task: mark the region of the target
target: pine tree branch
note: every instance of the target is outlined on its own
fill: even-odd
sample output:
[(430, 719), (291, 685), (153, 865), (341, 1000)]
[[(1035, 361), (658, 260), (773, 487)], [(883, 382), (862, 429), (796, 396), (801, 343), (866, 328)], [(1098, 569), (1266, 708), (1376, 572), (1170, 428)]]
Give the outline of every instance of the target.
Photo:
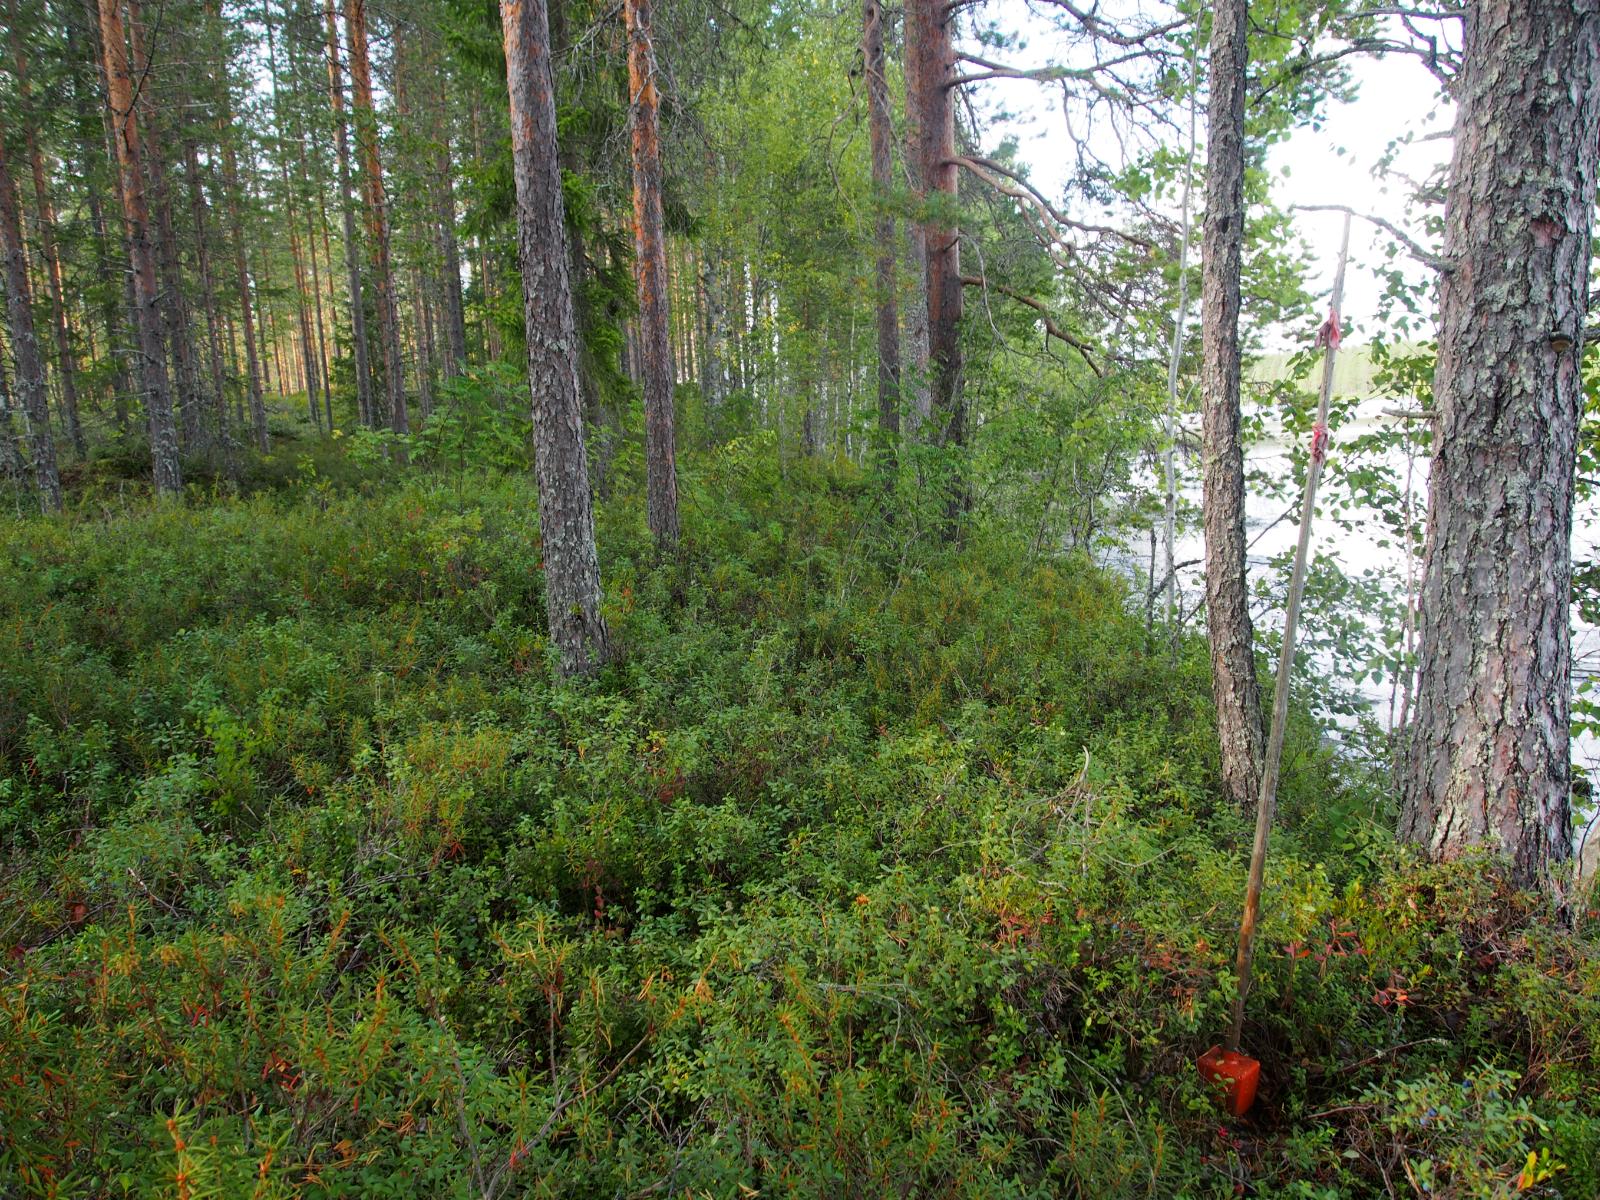
[(1066, 332), (1056, 324), (1047, 307), (1043, 302), (1009, 286), (991, 281), (979, 276), (961, 276), (962, 285), (998, 292), (1034, 310), (1039, 314), (1046, 333), (1076, 350), (1097, 377), (1103, 377), (1105, 370), (1094, 360), (1088, 343)]
[[(991, 159), (975, 156), (959, 156), (945, 161), (965, 168), (1000, 193), (1032, 205), (1041, 215), (1061, 226), (1092, 234), (1112, 236), (1154, 252), (1157, 248), (1154, 243), (1137, 235), (1110, 227), (1075, 220), (1061, 212), (1021, 175)], [(1007, 179), (1017, 186), (1008, 185)]]
[(1359, 212), (1343, 205), (1313, 205), (1298, 204), (1290, 206), (1292, 211), (1320, 212), (1324, 211), (1344, 213), (1371, 223), (1397, 239), (1417, 261), (1441, 273), (1450, 273), (1455, 269), (1450, 261), (1427, 250), (1392, 223), (1380, 217)]

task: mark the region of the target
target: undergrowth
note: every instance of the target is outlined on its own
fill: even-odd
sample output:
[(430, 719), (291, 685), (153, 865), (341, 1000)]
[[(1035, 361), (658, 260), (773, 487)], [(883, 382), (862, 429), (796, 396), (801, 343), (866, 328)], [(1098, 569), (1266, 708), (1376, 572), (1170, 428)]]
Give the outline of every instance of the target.
[(1249, 1119), (1225, 1122), (1192, 1066), (1225, 1027), (1248, 826), (1220, 801), (1203, 646), (1150, 635), (1114, 581), (1082, 562), (1033, 560), (996, 534), (944, 552), (872, 526), (873, 486), (849, 473), (789, 464), (753, 443), (697, 460), (686, 474), (684, 555), (658, 563), (633, 509), (608, 503), (600, 515), (607, 612), (621, 658), (593, 682), (556, 686), (548, 673), (533, 487), (525, 476), (457, 473), (386, 485), (305, 459), (254, 494), (155, 507), (104, 487), (69, 520), (0, 523), (0, 1193), (33, 1196), (1427, 1196), (1600, 1195), (1600, 975), (1593, 938), (1565, 932), (1484, 862), (1421, 868), (1389, 843), (1387, 799), (1342, 769), (1305, 718), (1292, 729), (1245, 1048), (1263, 1060), (1263, 1094)]

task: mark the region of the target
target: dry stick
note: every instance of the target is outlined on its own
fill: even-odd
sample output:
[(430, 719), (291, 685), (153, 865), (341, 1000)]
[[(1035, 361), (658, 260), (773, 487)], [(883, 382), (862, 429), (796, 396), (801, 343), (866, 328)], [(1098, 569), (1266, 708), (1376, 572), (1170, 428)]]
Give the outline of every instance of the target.
[(1240, 933), (1236, 968), (1237, 986), (1227, 1047), (1233, 1053), (1239, 1051), (1246, 998), (1250, 987), (1254, 945), (1269, 835), (1274, 813), (1287, 716), (1289, 683), (1293, 662), (1297, 621), (1304, 588), (1316, 492), (1325, 455), (1326, 429), (1339, 336), (1340, 311), (1349, 243), (1351, 216), (1347, 211), (1332, 296), (1319, 402), (1308, 463), (1297, 547), (1287, 605), (1270, 732), (1261, 776), (1254, 841)]

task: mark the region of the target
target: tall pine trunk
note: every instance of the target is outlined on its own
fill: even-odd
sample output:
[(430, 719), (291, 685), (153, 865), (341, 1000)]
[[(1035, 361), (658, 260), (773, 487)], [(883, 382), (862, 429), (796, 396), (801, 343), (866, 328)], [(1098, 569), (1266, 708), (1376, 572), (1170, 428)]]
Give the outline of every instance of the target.
[(146, 29), (139, 0), (127, 0), (128, 23), (134, 68), (141, 81), (135, 98), (143, 123), (143, 160), (154, 218), (153, 236), (161, 285), (160, 302), (161, 319), (176, 374), (175, 402), (178, 416), (178, 433), (182, 444), (190, 446), (197, 440), (200, 427), (199, 373), (194, 350), (171, 197), (154, 96), (155, 82), (150, 48), (146, 43)]
[(456, 229), (456, 207), (453, 160), (448, 108), (447, 76), (440, 70), (438, 81), (439, 85), (436, 101), (437, 141), (435, 156), (434, 202), (437, 211), (438, 249), (440, 253), (443, 367), (446, 378), (452, 378), (465, 370), (467, 360), (466, 337), (460, 254)]
[(875, 192), (876, 288), (877, 379), (878, 421), (882, 464), (886, 475), (893, 476), (900, 425), (900, 395), (901, 379), (896, 270), (896, 227), (890, 199), (893, 186), (892, 141), (892, 118), (885, 67), (883, 13), (880, 0), (863, 0), (863, 65), (868, 101), (871, 172)]
[(0, 255), (4, 258), (3, 273), (6, 288), (7, 314), (17, 374), (17, 385), (41, 507), (47, 514), (59, 511), (63, 502), (47, 402), (45, 377), (34, 324), (31, 287), (29, 280), (16, 189), (6, 157), (4, 139), (0, 137)]
[(0, 477), (16, 480), (23, 479), (28, 471), (19, 447), (13, 413), (13, 403), (3, 347), (0, 347)]
[(87, 452), (79, 411), (78, 372), (66, 307), (63, 270), (56, 229), (57, 221), (38, 135), (38, 118), (33, 106), (28, 77), (28, 66), (14, 0), (8, 6), (12, 25), (11, 34), (17, 96), (21, 112), (23, 133), (32, 179), (40, 241), (51, 305), (52, 324), (61, 384), (61, 408), (69, 439), (80, 460)]
[(608, 657), (608, 634), (601, 612), (600, 578), (578, 385), (576, 333), (564, 229), (564, 211), (545, 0), (501, 0), (516, 194), (519, 263), (522, 279), (547, 617), (560, 675), (590, 672)]
[(1403, 792), (1402, 833), (1436, 859), (1450, 859), (1477, 845), (1505, 854), (1519, 885), (1552, 887), (1554, 871), (1572, 855), (1570, 792), (1570, 553), (1576, 441), (1584, 402), (1579, 368), (1586, 318), (1593, 213), (1600, 165), (1600, 2), (1587, 0), (1475, 0), (1466, 6), (1463, 64), (1456, 80), (1457, 119), (1447, 201), (1437, 366), (1434, 382), (1436, 426), (1420, 614), (1419, 678)]
[[(131, 272), (117, 268), (98, 185), (87, 187), (87, 198), (95, 239), (97, 267), (103, 280), (121, 277), (124, 305), (119, 311), (114, 288), (103, 289), (102, 315), (108, 349), (114, 363), (112, 380), (114, 420), (119, 434), (127, 435), (129, 420), (127, 399), (136, 391), (128, 365), (136, 357), (137, 333), (133, 327), (134, 309)], [(102, 139), (98, 152), (104, 154), (111, 191), (119, 212), (122, 208), (120, 185), (109, 106), (91, 99), (109, 94), (100, 42), (98, 0), (82, 0), (83, 28), (78, 30), (92, 53), (99, 92), (93, 92), (74, 74), (73, 81), (74, 98), (84, 150), (84, 167), (87, 176), (96, 138), (91, 133), (97, 113)], [(124, 259), (128, 257), (125, 225), (119, 222), (119, 238)]]
[(367, 37), (365, 0), (344, 0), (358, 150), (362, 166), (380, 343), (383, 354), (387, 416), (394, 433), (409, 433), (396, 293), (390, 258), (388, 203), (379, 152), (377, 116), (374, 107)]
[(339, 194), (346, 264), (348, 302), (351, 322), (358, 412), (361, 423), (369, 428), (375, 424), (370, 365), (360, 264), (360, 250), (355, 228), (354, 207), (350, 182), (348, 133), (343, 94), (344, 87), (334, 0), (325, 0), (324, 12), (327, 29), (327, 59), (330, 99), (334, 122)]
[(659, 153), (659, 103), (652, 33), (652, 0), (625, 0), (630, 88), (635, 242), (642, 359), (646, 449), (648, 525), (660, 548), (674, 548), (680, 536), (676, 474), (672, 354)]
[(152, 245), (149, 213), (145, 197), (143, 147), (134, 100), (121, 0), (98, 0), (102, 51), (129, 248), (140, 374), (152, 454), (153, 478), (158, 495), (175, 497), (183, 488), (170, 386), (168, 382), (162, 337), (156, 254)]
[(265, 454), (271, 450), (264, 395), (264, 355), (258, 355), (256, 310), (252, 294), (250, 271), (245, 244), (241, 211), (241, 187), (238, 176), (237, 160), (225, 102), (221, 133), (224, 188), (227, 198), (231, 242), (233, 250), (237, 295), (246, 362), (246, 386), (252, 435), (258, 452)]
[(958, 196), (958, 167), (955, 163), (953, 85), (955, 60), (952, 33), (955, 9), (941, 0), (909, 0), (906, 6), (908, 75), (915, 83), (920, 178), (931, 210), (922, 215), (924, 248), (926, 257), (925, 284), (933, 439), (958, 457), (945, 468), (953, 473), (946, 485), (946, 535), (951, 537), (968, 502), (963, 456), (966, 439), (966, 416), (962, 388), (962, 362), (959, 331), (963, 303), (959, 255), (959, 232), (950, 221)]
[(1210, 96), (1208, 116), (1208, 163), (1202, 255), (1202, 467), (1206, 608), (1223, 783), (1228, 795), (1242, 810), (1255, 805), (1263, 746), (1260, 693), (1255, 666), (1246, 569), (1245, 497), (1240, 408), (1241, 358), (1239, 335), (1240, 290), (1244, 213), (1243, 186), (1247, 0), (1215, 0), (1210, 46)]
[(210, 371), (216, 445), (230, 473), (234, 473), (235, 463), (229, 444), (225, 380), (208, 233), (207, 208), (195, 141), (189, 137), (185, 142), (184, 164), (196, 249), (196, 261), (206, 322), (208, 359)]

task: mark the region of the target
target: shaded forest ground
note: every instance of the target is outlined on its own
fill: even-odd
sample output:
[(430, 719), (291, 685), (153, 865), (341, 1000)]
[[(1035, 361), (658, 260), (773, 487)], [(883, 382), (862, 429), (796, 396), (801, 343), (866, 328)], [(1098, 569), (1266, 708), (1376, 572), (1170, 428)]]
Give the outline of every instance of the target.
[(1308, 720), (1293, 727), (1246, 1044), (1264, 1060), (1264, 1094), (1248, 1120), (1224, 1124), (1191, 1063), (1224, 1029), (1248, 827), (1219, 797), (1203, 647), (1170, 651), (1130, 614), (1119, 584), (1081, 563), (1032, 561), (998, 534), (946, 551), (877, 528), (875, 487), (852, 470), (789, 462), (758, 440), (685, 460), (685, 555), (658, 565), (634, 505), (603, 503), (599, 533), (610, 622), (623, 656), (595, 682), (554, 687), (545, 665), (534, 490), (525, 473), (446, 472), (397, 480), (328, 444), (282, 444), (247, 495), (156, 508), (122, 485), (115, 457), (79, 471), (76, 517), (0, 521), (0, 1176), (21, 1195), (430, 1196), (1319, 1196), (1600, 1194), (1600, 973), (1590, 913), (1571, 936), (1478, 863), (1421, 869), (1391, 845), (1389, 796), (1326, 752)]

